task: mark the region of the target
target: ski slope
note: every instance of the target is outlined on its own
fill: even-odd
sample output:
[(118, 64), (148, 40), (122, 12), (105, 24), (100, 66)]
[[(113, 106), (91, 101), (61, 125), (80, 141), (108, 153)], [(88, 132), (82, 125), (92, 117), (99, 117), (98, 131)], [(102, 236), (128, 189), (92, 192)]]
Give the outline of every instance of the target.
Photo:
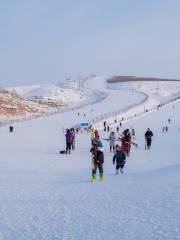
[[(118, 240), (165, 240), (180, 240), (180, 214), (179, 210), (180, 202), (180, 160), (179, 155), (180, 139), (180, 117), (179, 112), (180, 102), (176, 102), (132, 120), (124, 122), (121, 131), (132, 126), (136, 129), (136, 142), (140, 145), (139, 149), (133, 148), (125, 166), (125, 174), (116, 176), (115, 168), (112, 164), (112, 153), (109, 153), (109, 144), (103, 141), (105, 150), (105, 162), (104, 166), (105, 180), (94, 184), (90, 183), (91, 173), (90, 136), (86, 133), (76, 135), (76, 150), (70, 155), (59, 155), (59, 150), (65, 149), (65, 141), (62, 129), (75, 123), (87, 120), (98, 114), (128, 103), (132, 92), (128, 94), (128, 90), (116, 91), (105, 89), (104, 80), (98, 82), (96, 78), (96, 82), (90, 81), (88, 88), (98, 87), (100, 91), (107, 91), (108, 96), (105, 100), (91, 106), (87, 106), (82, 109), (48, 117), (16, 124), (14, 132), (10, 134), (7, 127), (0, 128), (0, 167), (1, 171), (0, 178), (0, 239), (36, 240), (85, 240), (97, 239)], [(144, 149), (144, 134), (148, 126), (154, 133), (152, 148), (149, 152)], [(135, 92), (130, 101), (137, 101), (142, 95)], [(168, 134), (162, 133), (162, 128), (167, 124), (169, 128)], [(169, 117), (172, 120), (170, 124), (166, 123)], [(102, 138), (108, 136), (101, 131)], [(113, 125), (111, 129), (115, 129), (117, 125)], [(76, 115), (80, 111), (80, 116)], [(86, 112), (86, 117), (82, 116)]]

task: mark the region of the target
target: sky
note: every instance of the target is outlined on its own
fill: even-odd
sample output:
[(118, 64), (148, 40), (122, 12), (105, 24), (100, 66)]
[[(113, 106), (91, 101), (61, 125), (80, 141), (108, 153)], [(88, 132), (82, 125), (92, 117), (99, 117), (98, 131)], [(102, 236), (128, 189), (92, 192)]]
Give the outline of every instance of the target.
[(117, 74), (122, 75), (150, 76), (170, 78), (180, 78), (180, 29), (179, 25), (180, 21), (180, 0), (174, 0), (92, 0), (0, 0), (0, 86), (11, 86), (46, 83), (53, 83), (62, 82), (66, 78), (76, 79), (79, 75), (86, 76), (91, 74), (112, 76)]

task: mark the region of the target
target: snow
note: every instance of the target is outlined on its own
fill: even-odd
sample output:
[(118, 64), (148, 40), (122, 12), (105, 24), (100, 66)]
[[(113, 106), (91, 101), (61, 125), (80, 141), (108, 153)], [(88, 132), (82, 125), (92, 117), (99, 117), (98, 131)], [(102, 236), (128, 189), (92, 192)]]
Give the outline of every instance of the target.
[(107, 84), (107, 85), (110, 89), (114, 89), (123, 90), (121, 89), (130, 90), (136, 90), (140, 91), (145, 92), (152, 98), (150, 99), (155, 99), (160, 102), (159, 103), (163, 101), (168, 101), (166, 100), (180, 95), (180, 82), (176, 81), (167, 81), (169, 82), (157, 81), (152, 82), (144, 81), (137, 81), (133, 82), (127, 82), (112, 84)]
[[(109, 146), (107, 142), (103, 141), (105, 149), (105, 162), (104, 166), (105, 180), (94, 184), (90, 183), (91, 173), (90, 136), (85, 132), (76, 136), (76, 150), (70, 155), (61, 155), (57, 152), (65, 147), (65, 141), (62, 129), (79, 122), (93, 118), (102, 114), (143, 99), (144, 95), (135, 91), (124, 90), (110, 90), (106, 89), (104, 78), (95, 78), (87, 82), (89, 88), (108, 94), (105, 100), (90, 106), (86, 106), (81, 109), (66, 112), (48, 117), (17, 124), (13, 133), (9, 133), (7, 127), (0, 128), (0, 167), (1, 171), (0, 178), (0, 239), (20, 240), (33, 239), (88, 240), (94, 239), (153, 240), (180, 240), (180, 215), (179, 211), (180, 201), (180, 161), (179, 157), (180, 137), (180, 117), (179, 113), (180, 101), (178, 101), (128, 121), (124, 121), (121, 131), (132, 126), (136, 129), (136, 141), (139, 145), (139, 149), (132, 147), (131, 154), (127, 161), (123, 175), (115, 176), (115, 168), (112, 164), (112, 153), (109, 153)], [(148, 151), (144, 149), (144, 134), (148, 126), (154, 133), (152, 148)], [(169, 133), (162, 133), (162, 127), (168, 125)], [(96, 126), (101, 130), (103, 122), (99, 122)], [(100, 130), (102, 138), (109, 136)], [(113, 124), (110, 128), (115, 129), (117, 124)], [(133, 109), (123, 115), (128, 116)], [(168, 124), (168, 117), (173, 121)], [(82, 114), (86, 112), (86, 118)], [(76, 115), (80, 111), (80, 116)]]
[(38, 85), (24, 86), (12, 88), (9, 89), (13, 89), (16, 91), (20, 94), (27, 98), (39, 97), (48, 98), (56, 100), (60, 100), (64, 102), (71, 102), (73, 103), (81, 101), (84, 97), (82, 93), (82, 92), (72, 89), (67, 89), (61, 88), (55, 85), (45, 84), (47, 85)]

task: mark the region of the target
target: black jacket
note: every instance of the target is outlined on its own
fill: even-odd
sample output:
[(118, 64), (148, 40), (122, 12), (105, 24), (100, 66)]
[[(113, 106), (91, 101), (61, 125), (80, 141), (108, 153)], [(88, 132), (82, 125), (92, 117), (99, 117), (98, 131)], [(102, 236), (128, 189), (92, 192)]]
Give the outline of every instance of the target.
[(153, 134), (151, 130), (147, 131), (146, 130), (145, 136), (146, 140), (148, 138), (152, 138)]
[(123, 165), (125, 164), (126, 156), (123, 150), (119, 150), (121, 151), (116, 151), (113, 158), (113, 164), (114, 164), (116, 160), (116, 165), (120, 165), (118, 166)]
[(92, 154), (93, 160), (94, 158), (94, 163), (99, 164), (103, 164), (104, 162), (104, 153), (100, 151), (97, 150), (96, 147), (92, 147), (90, 151)]

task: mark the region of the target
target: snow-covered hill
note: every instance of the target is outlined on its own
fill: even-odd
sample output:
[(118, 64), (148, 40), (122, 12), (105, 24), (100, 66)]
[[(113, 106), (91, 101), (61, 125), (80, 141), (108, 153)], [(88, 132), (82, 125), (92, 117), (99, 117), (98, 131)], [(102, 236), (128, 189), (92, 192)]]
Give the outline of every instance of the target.
[(31, 86), (20, 86), (18, 87), (5, 89), (1, 88), (0, 92), (1, 96), (0, 101), (0, 125), (9, 124), (13, 121), (24, 120), (22, 119), (32, 118), (40, 116), (48, 115), (49, 113), (56, 112), (67, 107), (71, 107), (80, 104), (86, 100), (85, 96), (83, 92), (70, 89), (66, 89), (60, 88), (54, 85), (35, 85)]
[(24, 86), (13, 88), (14, 90), (25, 97), (29, 99), (33, 99), (40, 98), (49, 99), (58, 101), (58, 100), (63, 102), (66, 103), (71, 103), (73, 104), (77, 102), (82, 101), (84, 98), (84, 96), (82, 92), (74, 90), (75, 89), (64, 89), (59, 87), (55, 85), (50, 85), (46, 84), (48, 85), (40, 85)]
[[(113, 154), (109, 152), (109, 145), (108, 141), (103, 141), (105, 158), (104, 168), (105, 178), (104, 182), (91, 183), (91, 156), (89, 150), (91, 146), (89, 133), (76, 134), (76, 150), (70, 155), (60, 155), (59, 150), (65, 149), (65, 136), (61, 129), (71, 126), (75, 123), (94, 118), (100, 113), (114, 111), (117, 107), (125, 106), (125, 104), (139, 100), (143, 96), (135, 91), (123, 90), (107, 90), (102, 77), (98, 83), (97, 78), (89, 84), (89, 88), (93, 87), (108, 93), (106, 99), (91, 106), (85, 106), (81, 109), (70, 111), (57, 115), (21, 123), (15, 125), (13, 134), (9, 132), (7, 127), (0, 128), (0, 167), (1, 171), (0, 178), (0, 212), (1, 216), (0, 225), (0, 238), (11, 240), (17, 239), (22, 240), (38, 239), (51, 240), (59, 239), (78, 240), (105, 239), (120, 240), (156, 240), (179, 240), (180, 232), (179, 224), (180, 220), (179, 208), (180, 202), (180, 162), (179, 158), (180, 118), (179, 112), (180, 101), (167, 105), (129, 121), (123, 121), (120, 133), (126, 128), (134, 127), (136, 131), (136, 139), (133, 140), (139, 144), (139, 149), (132, 147), (131, 154), (126, 163), (123, 175), (115, 176), (115, 168), (112, 164)], [(148, 126), (154, 133), (152, 148), (148, 151), (144, 149), (144, 134)], [(101, 138), (107, 138), (108, 134), (101, 131), (102, 122), (98, 122)], [(162, 133), (162, 127), (168, 125), (168, 133)], [(119, 119), (116, 124), (110, 126), (114, 131), (119, 123)], [(124, 113), (125, 118), (130, 113)], [(171, 118), (171, 123), (168, 123), (168, 118)]]
[(38, 104), (30, 102), (27, 100), (22, 96), (18, 94), (17, 93), (16, 91), (12, 90), (10, 91), (6, 89), (0, 88), (0, 123), (7, 118), (11, 119), (16, 118), (18, 118), (24, 116), (28, 114), (43, 114), (43, 111), (40, 109)]

